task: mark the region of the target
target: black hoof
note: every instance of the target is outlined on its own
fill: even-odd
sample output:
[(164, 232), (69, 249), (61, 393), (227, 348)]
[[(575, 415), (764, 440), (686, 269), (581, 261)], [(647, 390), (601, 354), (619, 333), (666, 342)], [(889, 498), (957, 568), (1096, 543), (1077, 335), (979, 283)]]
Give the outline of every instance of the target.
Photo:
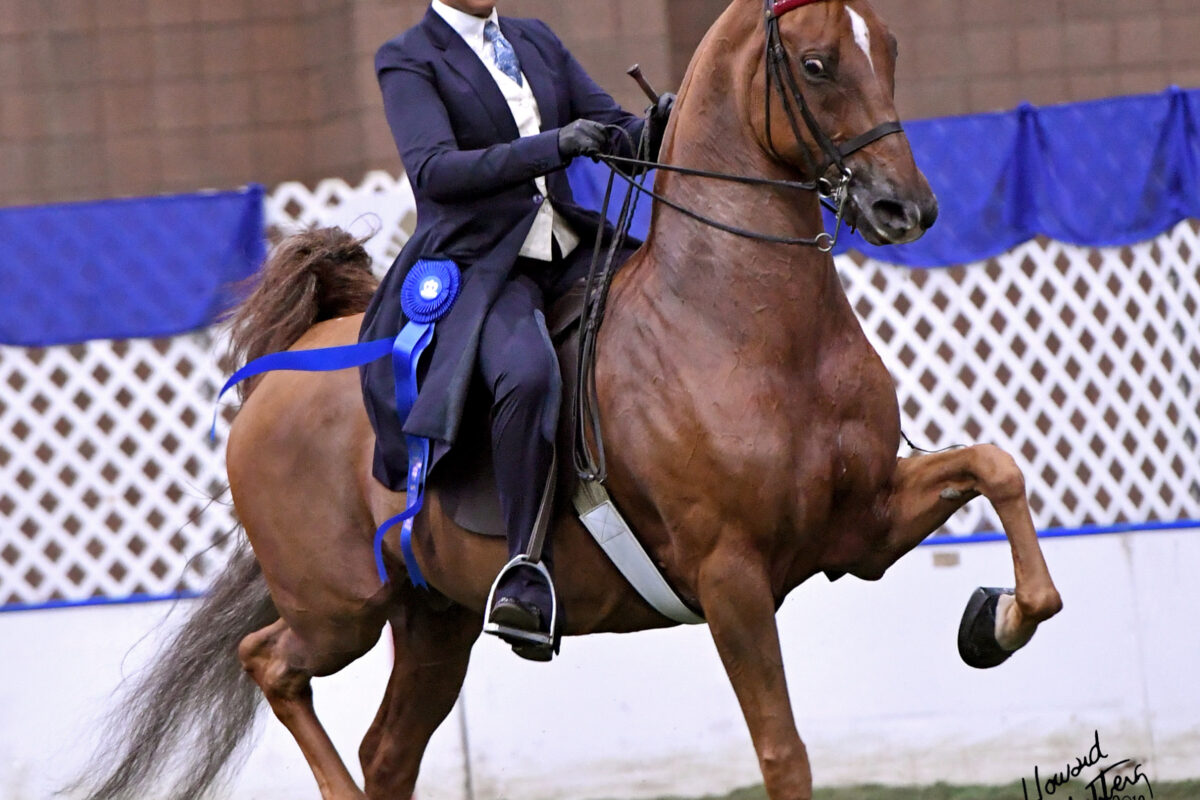
[(980, 587), (974, 591), (967, 604), (960, 625), (958, 635), (958, 650), (963, 661), (969, 666), (980, 669), (987, 669), (997, 666), (1007, 660), (1014, 651), (1005, 650), (998, 643), (995, 637), (995, 628), (998, 599), (1001, 595), (1014, 593), (1012, 589), (988, 588)]

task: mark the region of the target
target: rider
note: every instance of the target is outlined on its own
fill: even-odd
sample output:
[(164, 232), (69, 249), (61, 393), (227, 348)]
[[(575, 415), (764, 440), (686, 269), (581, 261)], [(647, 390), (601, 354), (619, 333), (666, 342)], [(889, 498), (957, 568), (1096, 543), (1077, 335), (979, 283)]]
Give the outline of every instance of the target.
[[(433, 0), (421, 23), (383, 45), (375, 58), (386, 114), (417, 201), (418, 227), (383, 281), (366, 313), (360, 337), (363, 341), (395, 335), (401, 326), (400, 287), (409, 269), (421, 258), (449, 258), (463, 270), (462, 292), (448, 316), (440, 323), (420, 394), (402, 428), (395, 412), (391, 359), (382, 359), (362, 371), (369, 416), (377, 434), (374, 476), (394, 491), (405, 489), (404, 433), (430, 439), (434, 463), (456, 442), (468, 387), (477, 379), (491, 394), (491, 445), (511, 558), (526, 552), (551, 467), (559, 407), (559, 366), (544, 323), (543, 309), (586, 272), (594, 240), (604, 223), (599, 215), (576, 205), (563, 169), (576, 156), (605, 154), (634, 155), (646, 121), (625, 111), (592, 80), (543, 21), (498, 17), (493, 0)], [(486, 619), (503, 627), (549, 635), (552, 598), (548, 585), (534, 568), (520, 567), (507, 573)], [(650, 157), (655, 159), (674, 96), (665, 94), (649, 113)], [(552, 649), (509, 637), (518, 655), (548, 661)], [(549, 567), (549, 546), (542, 550), (542, 563)]]

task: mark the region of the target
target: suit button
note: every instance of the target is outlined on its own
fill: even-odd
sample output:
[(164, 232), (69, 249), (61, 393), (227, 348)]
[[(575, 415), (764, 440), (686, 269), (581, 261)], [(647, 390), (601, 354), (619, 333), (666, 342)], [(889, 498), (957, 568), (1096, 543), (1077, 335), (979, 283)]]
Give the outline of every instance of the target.
[(535, 194), (533, 197), (533, 203), (536, 205), (540, 205), (544, 201), (544, 197), (540, 194)]

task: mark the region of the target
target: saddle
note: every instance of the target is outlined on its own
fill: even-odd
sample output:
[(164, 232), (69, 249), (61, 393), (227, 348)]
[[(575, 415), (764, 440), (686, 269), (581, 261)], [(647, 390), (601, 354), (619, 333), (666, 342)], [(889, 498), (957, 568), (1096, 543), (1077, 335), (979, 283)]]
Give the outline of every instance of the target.
[[(460, 438), (429, 475), (427, 487), (437, 489), (443, 509), (459, 527), (479, 535), (504, 538), (506, 534), (492, 456), (487, 392), (473, 390), (469, 396)], [(580, 326), (585, 296), (585, 281), (581, 279), (547, 310), (546, 323), (558, 357), (563, 388), (556, 442), (559, 454), (570, 454), (574, 433), (574, 416), (571, 412), (575, 403)], [(578, 478), (569, 458), (559, 457), (557, 495), (561, 498), (570, 498), (576, 490)]]
[[(382, 552), (383, 536), (397, 524), (402, 524), (400, 544), (410, 577), (417, 586), (426, 586), (411, 549), (411, 519), (420, 511), (425, 487), (437, 487), (444, 508), (454, 522), (471, 533), (504, 538), (505, 530), (493, 465), (487, 396), (482, 390), (468, 394), (465, 426), (451, 451), (427, 474), (423, 466), (429, 459), (428, 441), (408, 436), (408, 446), (422, 449), (409, 454), (408, 505), (403, 513), (383, 522), (375, 532), (374, 549), (380, 580), (385, 584), (389, 579)], [(458, 293), (458, 271), (450, 261), (428, 261), (421, 273), (410, 273), (403, 290), (410, 294), (410, 323), (395, 337), (336, 347), (275, 352), (257, 358), (234, 372), (218, 393), (216, 406), (224, 394), (245, 379), (279, 369), (324, 373), (359, 366), (384, 357), (393, 357), (398, 373), (411, 376), (410, 381), (397, 381), (397, 409), (411, 408), (421, 352), (431, 339), (434, 325)], [(566, 459), (561, 459), (551, 479), (558, 491), (546, 490), (536, 524), (530, 564), (537, 565), (538, 540), (553, 515), (553, 499), (569, 496), (582, 523), (630, 585), (654, 608), (671, 620), (694, 625), (704, 619), (686, 606), (670, 586), (624, 520), (601, 482), (579, 478)], [(546, 320), (564, 379), (556, 440), (557, 451), (570, 453), (574, 439), (577, 364), (587, 281), (580, 280), (552, 306)], [(216, 408), (210, 433), (215, 438)], [(514, 559), (505, 569), (516, 566), (521, 559)]]
[[(544, 497), (534, 542), (547, 531), (539, 526), (549, 524), (556, 509), (573, 506), (580, 520), (609, 559), (647, 603), (669, 619), (686, 624), (702, 623), (704, 618), (686, 605), (672, 588), (623, 518), (601, 483), (581, 479), (573, 466), (573, 459), (560, 456), (572, 452), (577, 421), (575, 411), (579, 388), (576, 382), (585, 298), (587, 293), (586, 279), (580, 279), (548, 309), (545, 322), (557, 355), (562, 381), (562, 394), (556, 437), (557, 463), (551, 498)], [(426, 491), (436, 488), (444, 512), (461, 528), (478, 535), (505, 538), (506, 532), (492, 458), (489, 394), (481, 389), (469, 392), (458, 440), (426, 477)], [(520, 631), (502, 630), (489, 623), (484, 629), (509, 640)], [(516, 558), (505, 569), (517, 563)]]

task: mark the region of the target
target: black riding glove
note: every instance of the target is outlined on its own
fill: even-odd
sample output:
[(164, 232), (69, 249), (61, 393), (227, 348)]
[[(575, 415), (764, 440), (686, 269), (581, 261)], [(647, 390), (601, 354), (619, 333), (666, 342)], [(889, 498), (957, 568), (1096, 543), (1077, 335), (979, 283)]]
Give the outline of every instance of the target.
[(558, 147), (561, 157), (567, 161), (581, 155), (596, 156), (605, 151), (608, 145), (608, 134), (604, 124), (588, 119), (578, 119), (560, 128), (558, 135)]
[(668, 92), (660, 95), (658, 101), (649, 109), (648, 130), (650, 151), (648, 155), (649, 160), (657, 161), (664, 134), (676, 99), (676, 94)]

